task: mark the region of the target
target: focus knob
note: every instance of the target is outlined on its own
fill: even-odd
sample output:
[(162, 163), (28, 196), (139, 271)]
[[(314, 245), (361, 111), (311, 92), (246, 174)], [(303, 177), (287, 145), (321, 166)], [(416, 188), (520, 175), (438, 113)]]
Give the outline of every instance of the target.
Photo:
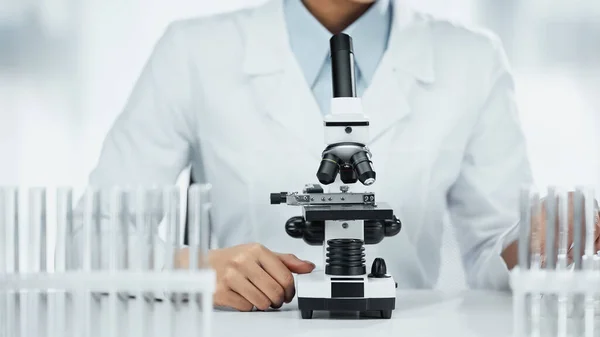
[(383, 258), (376, 258), (373, 262), (371, 270), (371, 275), (370, 273), (369, 277), (378, 278), (384, 278), (388, 277), (387, 274), (387, 268), (385, 262)]
[(305, 223), (304, 218), (300, 216), (296, 216), (291, 218), (286, 222), (285, 227), (286, 232), (290, 237), (298, 239), (303, 237), (304, 235)]
[(271, 193), (270, 196), (270, 203), (273, 204), (277, 204), (286, 203), (287, 201), (287, 192), (281, 192), (279, 193)]
[(402, 225), (401, 221), (394, 215), (392, 220), (387, 220), (386, 219), (384, 232), (386, 237), (392, 237), (396, 235), (401, 232)]

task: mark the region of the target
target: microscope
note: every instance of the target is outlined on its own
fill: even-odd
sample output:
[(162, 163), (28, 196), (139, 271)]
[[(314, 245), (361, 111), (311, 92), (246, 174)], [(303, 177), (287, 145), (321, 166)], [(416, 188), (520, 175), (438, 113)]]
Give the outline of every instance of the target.
[[(271, 204), (284, 204), (303, 207), (303, 215), (290, 218), (285, 225), (286, 233), (293, 238), (302, 239), (309, 245), (323, 246), (324, 270), (315, 270), (311, 273), (297, 276), (297, 291), (298, 305), (303, 319), (311, 319), (314, 311), (376, 313), (389, 320), (394, 309), (397, 284), (387, 272), (384, 258), (375, 258), (368, 274), (365, 256), (365, 245), (379, 244), (384, 238), (397, 235), (401, 230), (401, 222), (394, 214), (392, 208), (385, 203), (376, 201), (375, 193), (351, 191), (351, 187), (361, 184), (368, 187), (376, 182), (376, 173), (373, 168), (370, 151), (365, 144), (369, 141), (369, 120), (364, 115), (361, 101), (356, 94), (355, 70), (352, 40), (347, 34), (336, 34), (330, 40), (333, 86), (333, 97), (331, 101), (331, 113), (324, 118), (326, 146), (316, 175), (320, 184), (306, 184), (302, 192), (271, 193)], [(323, 186), (329, 188), (326, 193)]]

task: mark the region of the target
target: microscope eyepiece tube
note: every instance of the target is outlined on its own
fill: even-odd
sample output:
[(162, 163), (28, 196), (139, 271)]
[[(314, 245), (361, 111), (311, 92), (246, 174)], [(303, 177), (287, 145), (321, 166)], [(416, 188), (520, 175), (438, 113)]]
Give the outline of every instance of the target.
[(346, 34), (341, 33), (333, 36), (330, 40), (330, 48), (332, 71), (333, 95), (334, 98), (341, 97), (356, 97), (356, 91), (355, 68), (353, 50), (352, 38)]

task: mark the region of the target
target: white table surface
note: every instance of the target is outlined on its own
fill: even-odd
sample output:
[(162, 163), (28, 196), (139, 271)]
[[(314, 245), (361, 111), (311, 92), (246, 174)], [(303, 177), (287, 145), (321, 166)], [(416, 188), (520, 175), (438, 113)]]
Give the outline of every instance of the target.
[(480, 336), (493, 337), (497, 336), (508, 337), (512, 335), (512, 296), (508, 293), (468, 291), (460, 293), (446, 293), (434, 291), (398, 291), (396, 308), (391, 319), (387, 320), (379, 318), (358, 318), (354, 316), (339, 316), (331, 317), (326, 313), (315, 312), (312, 320), (302, 320), (294, 302), (276, 311), (246, 313), (225, 311), (214, 311), (213, 336), (218, 337), (249, 336), (299, 336), (322, 337), (342, 336), (346, 337), (389, 336), (415, 337), (420, 336)]
[[(447, 293), (436, 291), (398, 291), (395, 311), (390, 319), (360, 317), (354, 314), (343, 314), (331, 315), (326, 312), (315, 312), (311, 320), (302, 319), (295, 301), (278, 310), (246, 312), (238, 312), (231, 310), (215, 310), (211, 321), (212, 337), (266, 336), (289, 337), (295, 336), (326, 337), (340, 336), (347, 337), (400, 336), (405, 337), (436, 336), (512, 337), (512, 299), (509, 293), (480, 292), (474, 291)], [(202, 318), (203, 313), (193, 304), (185, 304), (178, 310), (171, 310), (170, 302), (149, 302), (139, 299), (128, 300), (126, 306), (119, 306), (116, 311), (107, 306), (108, 297), (104, 297), (93, 307), (91, 317), (77, 305), (64, 316), (71, 325), (67, 330), (75, 329), (89, 332), (75, 335), (94, 337), (205, 337), (201, 331), (205, 327)], [(20, 336), (53, 337), (73, 336), (55, 323), (62, 321), (54, 316), (59, 311), (50, 304), (49, 326), (40, 323), (36, 325), (49, 334), (40, 334), (36, 331)], [(26, 307), (21, 307), (20, 311), (25, 320), (15, 324), (22, 326), (23, 332), (35, 327), (33, 311)], [(23, 304), (30, 302), (23, 298)]]

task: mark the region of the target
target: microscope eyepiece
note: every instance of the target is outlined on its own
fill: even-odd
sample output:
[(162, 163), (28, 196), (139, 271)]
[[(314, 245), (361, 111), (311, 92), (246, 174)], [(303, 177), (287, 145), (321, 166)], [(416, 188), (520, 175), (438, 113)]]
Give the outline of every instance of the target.
[(367, 186), (371, 185), (375, 182), (376, 178), (376, 173), (373, 168), (370, 160), (367, 153), (365, 151), (361, 151), (356, 153), (350, 158), (350, 162), (354, 168), (359, 180), (362, 184)]
[(334, 182), (339, 172), (340, 168), (340, 159), (336, 156), (330, 153), (326, 153), (322, 158), (317, 174), (318, 179), (321, 184), (328, 185)]
[(330, 40), (330, 48), (333, 55), (334, 52), (343, 51), (347, 51), (351, 53), (353, 53), (353, 46), (352, 39), (349, 35), (342, 33), (333, 36)]
[(332, 69), (333, 97), (356, 97), (356, 89), (355, 70), (352, 38), (346, 34), (341, 33), (333, 36), (330, 40), (330, 49)]

